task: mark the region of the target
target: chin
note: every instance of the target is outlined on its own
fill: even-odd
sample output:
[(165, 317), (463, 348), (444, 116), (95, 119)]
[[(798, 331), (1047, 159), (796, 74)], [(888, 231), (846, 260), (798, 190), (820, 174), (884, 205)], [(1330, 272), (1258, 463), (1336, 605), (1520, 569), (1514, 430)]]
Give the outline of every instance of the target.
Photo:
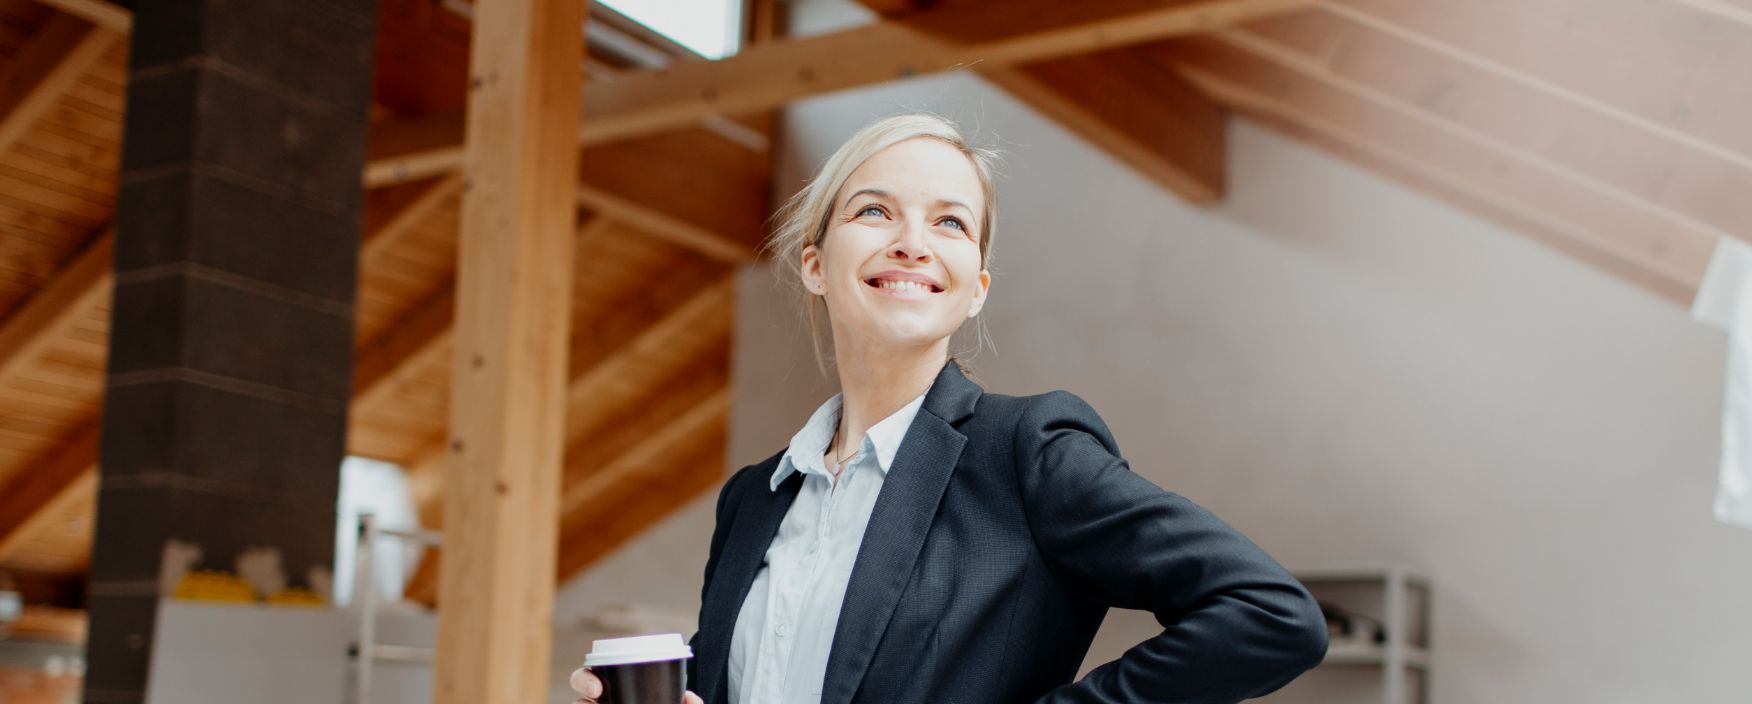
[(898, 347), (916, 347), (927, 346), (943, 340), (953, 333), (953, 330), (945, 330), (920, 326), (897, 325), (895, 326), (886, 326), (878, 330), (871, 338), (880, 344)]

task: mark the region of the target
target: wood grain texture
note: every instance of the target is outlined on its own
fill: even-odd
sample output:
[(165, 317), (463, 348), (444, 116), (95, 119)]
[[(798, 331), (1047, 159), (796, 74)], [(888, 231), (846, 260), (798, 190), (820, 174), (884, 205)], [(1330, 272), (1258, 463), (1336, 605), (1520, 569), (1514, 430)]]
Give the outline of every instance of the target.
[(546, 699), (557, 532), (557, 494), (563, 451), (564, 394), (575, 233), (576, 126), (579, 120), (583, 10), (576, 0), (506, 0), (478, 5), (471, 45), (466, 174), (469, 186), (463, 200), (450, 406), (451, 454), (446, 474), (446, 552), (439, 578), (448, 603), (439, 616), (433, 695), (439, 704), (512, 704)]

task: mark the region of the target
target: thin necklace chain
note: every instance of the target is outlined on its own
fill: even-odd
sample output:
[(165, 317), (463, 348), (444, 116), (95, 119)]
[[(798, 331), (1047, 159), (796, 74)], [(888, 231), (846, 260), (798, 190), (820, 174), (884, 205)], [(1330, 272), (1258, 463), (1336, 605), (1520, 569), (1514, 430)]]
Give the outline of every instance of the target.
[(843, 451), (844, 442), (839, 439), (840, 434), (839, 429), (836, 424), (835, 437), (835, 457), (836, 465), (833, 474), (834, 479), (837, 479), (845, 469), (845, 463), (852, 459), (856, 458), (858, 453), (854, 452), (852, 456), (848, 458), (842, 458), (840, 453)]

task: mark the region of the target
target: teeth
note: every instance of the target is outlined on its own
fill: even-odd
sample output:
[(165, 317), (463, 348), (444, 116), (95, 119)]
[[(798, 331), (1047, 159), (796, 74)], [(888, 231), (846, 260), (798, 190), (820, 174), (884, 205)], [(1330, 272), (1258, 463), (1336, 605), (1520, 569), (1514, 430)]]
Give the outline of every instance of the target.
[(883, 280), (878, 282), (881, 288), (907, 291), (911, 291), (915, 290), (928, 292), (932, 289), (928, 284), (914, 281), (903, 281)]

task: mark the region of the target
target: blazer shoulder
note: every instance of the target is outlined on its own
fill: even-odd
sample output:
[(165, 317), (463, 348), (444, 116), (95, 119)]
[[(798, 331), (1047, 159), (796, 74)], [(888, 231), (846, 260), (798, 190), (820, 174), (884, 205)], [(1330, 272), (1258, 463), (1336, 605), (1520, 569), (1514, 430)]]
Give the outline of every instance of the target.
[(1035, 447), (1067, 432), (1084, 433), (1093, 436), (1111, 453), (1118, 454), (1117, 443), (1105, 422), (1091, 405), (1075, 393), (1062, 389), (1026, 396), (1012, 397), (1008, 412), (1014, 417), (1013, 436), (1019, 447)]

